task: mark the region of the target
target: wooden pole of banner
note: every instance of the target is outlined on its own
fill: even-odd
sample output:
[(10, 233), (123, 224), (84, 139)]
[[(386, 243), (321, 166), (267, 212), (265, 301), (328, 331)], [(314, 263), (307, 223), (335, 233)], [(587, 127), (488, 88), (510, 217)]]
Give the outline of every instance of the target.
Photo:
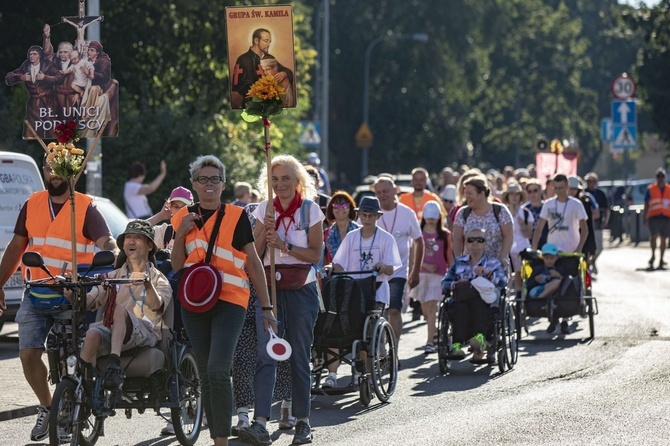
[(24, 123), (32, 134), (38, 141), (44, 150), (48, 155), (49, 151), (49, 150), (47, 146), (42, 139), (38, 136), (36, 132), (28, 121), (29, 120), (25, 120)]
[(102, 125), (97, 134), (94, 141), (85, 158), (82, 164), (82, 169), (78, 172), (74, 182), (75, 184), (78, 180), (83, 172), (86, 165), (91, 155), (95, 150), (104, 131), (107, 125), (110, 121), (108, 118)]
[[(274, 216), (274, 211), (273, 196), (271, 166), (272, 160), (270, 134), (270, 122), (267, 116), (263, 116), (262, 120), (264, 128), (265, 144), (267, 176), (267, 193), (268, 201), (266, 213), (269, 215)], [(270, 268), (270, 272), (271, 278), (270, 283), (271, 303), (276, 312), (277, 305), (276, 300), (277, 301), (275, 264), (274, 247), (269, 246)]]

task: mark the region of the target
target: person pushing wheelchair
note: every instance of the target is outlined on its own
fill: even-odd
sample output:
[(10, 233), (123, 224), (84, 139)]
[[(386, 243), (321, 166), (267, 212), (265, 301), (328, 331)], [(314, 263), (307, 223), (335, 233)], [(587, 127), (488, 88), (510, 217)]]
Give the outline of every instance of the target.
[(449, 269), (441, 283), (443, 294), (452, 294), (449, 303), (449, 313), (453, 328), (453, 342), (449, 356), (455, 359), (464, 359), (465, 355), (463, 348), (468, 343), (473, 351), (472, 363), (481, 363), (485, 361), (487, 342), (490, 338), (492, 333), (491, 326), (499, 300), (501, 292), (507, 285), (507, 277), (499, 259), (484, 255), (487, 241), (487, 230), (478, 228), (467, 231), (465, 239), (468, 254), (456, 258), (454, 263)]

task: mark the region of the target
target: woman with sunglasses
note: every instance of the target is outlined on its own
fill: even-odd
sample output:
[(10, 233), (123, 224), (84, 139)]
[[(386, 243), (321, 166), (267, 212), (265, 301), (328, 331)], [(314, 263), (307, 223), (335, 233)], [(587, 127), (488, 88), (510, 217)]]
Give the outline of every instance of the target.
[[(529, 200), (523, 206), (530, 211), (533, 216), (533, 225), (531, 235), (529, 240), (532, 241), (534, 231), (537, 227), (540, 217), (540, 212), (544, 203), (541, 183), (536, 179), (529, 179), (524, 186)], [(544, 246), (547, 240), (548, 229), (546, 224), (542, 231), (542, 235), (540, 237), (539, 246)]]
[(326, 208), (326, 219), (331, 225), (324, 230), (325, 255), (323, 265), (330, 264), (346, 234), (353, 230), (357, 229), (359, 226), (355, 221), (356, 216), (355, 203), (352, 197), (346, 191), (336, 191), (332, 196)]
[[(453, 326), (453, 341), (450, 356), (457, 360), (465, 357), (463, 347), (468, 343), (473, 351), (472, 363), (479, 363), (484, 362), (487, 342), (492, 334), (491, 325), (494, 313), (492, 307), (497, 307), (498, 300), (489, 305), (481, 299), (470, 283), (476, 277), (484, 277), (495, 285), (498, 298), (502, 289), (507, 286), (507, 278), (501, 262), (495, 257), (486, 254), (487, 239), (489, 234), (487, 230), (482, 228), (475, 228), (468, 231), (465, 238), (467, 254), (456, 258), (441, 283), (444, 295), (450, 292), (452, 296), (449, 301), (449, 316)], [(460, 293), (467, 293), (471, 298), (464, 298)]]

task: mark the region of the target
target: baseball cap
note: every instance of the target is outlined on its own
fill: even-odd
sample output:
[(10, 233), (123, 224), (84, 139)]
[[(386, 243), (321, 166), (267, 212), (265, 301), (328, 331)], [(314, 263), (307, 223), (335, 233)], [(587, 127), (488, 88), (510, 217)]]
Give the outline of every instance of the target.
[(442, 191), (441, 198), (445, 200), (452, 201), (452, 202), (456, 200), (456, 186), (452, 184), (450, 184), (445, 186), (444, 190)]
[(558, 255), (559, 251), (557, 246), (555, 244), (551, 243), (545, 243), (542, 247), (542, 254), (545, 255), (545, 254), (552, 255)]
[(424, 205), (423, 212), (423, 219), (439, 219), (441, 216), (439, 205), (434, 201), (429, 201)]
[(173, 190), (168, 199), (168, 202), (177, 201), (183, 202), (187, 205), (193, 205), (193, 196), (190, 190), (180, 186)]
[(578, 177), (576, 176), (569, 176), (568, 179), (569, 188), (577, 189), (582, 190), (583, 188)]

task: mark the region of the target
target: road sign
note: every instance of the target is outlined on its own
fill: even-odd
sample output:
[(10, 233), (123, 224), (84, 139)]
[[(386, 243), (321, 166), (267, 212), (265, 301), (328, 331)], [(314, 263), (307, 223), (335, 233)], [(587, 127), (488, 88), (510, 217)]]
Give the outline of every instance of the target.
[(373, 142), (373, 136), (371, 131), (367, 123), (363, 122), (358, 130), (355, 135), (355, 139), (356, 145), (359, 148), (367, 149), (371, 147)]
[(612, 124), (612, 147), (615, 149), (631, 149), (637, 147), (637, 129), (635, 125), (623, 124)]
[(631, 125), (636, 123), (636, 105), (635, 101), (620, 101), (614, 100), (611, 107), (612, 119), (612, 124), (627, 124)]
[(320, 146), (321, 142), (320, 131), (321, 122), (313, 121), (301, 121), (302, 130), (301, 134), (299, 138), (299, 142), (303, 145), (309, 147), (316, 147)]
[(636, 85), (633, 79), (624, 73), (614, 79), (611, 88), (612, 92), (615, 97), (621, 99), (628, 99), (632, 97), (635, 93), (636, 89)]
[(607, 142), (612, 140), (612, 119), (607, 118), (601, 120), (601, 139), (603, 142)]

